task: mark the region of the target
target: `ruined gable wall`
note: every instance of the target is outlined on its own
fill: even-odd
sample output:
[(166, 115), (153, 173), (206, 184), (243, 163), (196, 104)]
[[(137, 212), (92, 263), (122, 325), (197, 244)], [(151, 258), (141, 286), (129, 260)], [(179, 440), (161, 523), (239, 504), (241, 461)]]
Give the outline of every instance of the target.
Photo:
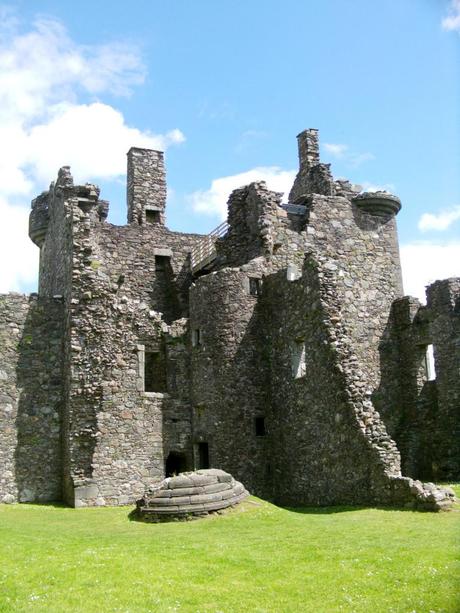
[(436, 384), (438, 395), (438, 409), (436, 417), (436, 430), (434, 439), (433, 470), (434, 477), (438, 479), (460, 479), (460, 320), (460, 278), (452, 278), (441, 281), (437, 281), (427, 288), (427, 309), (429, 313), (431, 338), (434, 346), (434, 353), (436, 369)]
[[(459, 469), (460, 453), (458, 445), (460, 393), (459, 388), (458, 367), (460, 360), (458, 349), (458, 339), (460, 335), (458, 307), (459, 279), (448, 279), (436, 282), (427, 288), (428, 304), (424, 307), (416, 298), (406, 297), (396, 300), (393, 306), (388, 335), (381, 344), (382, 353), (385, 357), (382, 384), (385, 396), (383, 417), (401, 452), (403, 473), (418, 479), (440, 480), (455, 479)], [(434, 345), (436, 380), (427, 380), (426, 353), (429, 344)]]
[(417, 299), (407, 296), (396, 300), (393, 304), (389, 324), (380, 345), (382, 372), (381, 386), (375, 397), (383, 396), (383, 401), (378, 407), (390, 433), (395, 440), (401, 453), (402, 473), (413, 478), (433, 479), (432, 468), (433, 455), (436, 444), (434, 435), (436, 427), (437, 401), (437, 389), (435, 381), (428, 381), (425, 361), (427, 347), (431, 342), (428, 311)]
[(60, 422), (62, 402), (62, 335), (63, 309), (61, 301), (38, 299), (37, 295), (25, 296), (18, 294), (0, 295), (0, 502), (61, 500), (61, 477)]

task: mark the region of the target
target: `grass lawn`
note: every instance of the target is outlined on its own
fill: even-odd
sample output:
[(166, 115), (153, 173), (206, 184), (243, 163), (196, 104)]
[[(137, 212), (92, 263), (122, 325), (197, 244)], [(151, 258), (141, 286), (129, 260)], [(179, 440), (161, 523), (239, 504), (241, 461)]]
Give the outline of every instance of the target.
[(253, 498), (228, 514), (185, 523), (147, 524), (129, 520), (129, 508), (95, 508), (75, 510), (51, 505), (3, 505), (0, 509), (0, 612), (44, 611), (49, 612), (201, 612), (225, 613), (242, 612), (331, 612), (460, 613), (460, 504), (455, 511), (436, 514), (397, 510), (343, 508), (288, 510)]

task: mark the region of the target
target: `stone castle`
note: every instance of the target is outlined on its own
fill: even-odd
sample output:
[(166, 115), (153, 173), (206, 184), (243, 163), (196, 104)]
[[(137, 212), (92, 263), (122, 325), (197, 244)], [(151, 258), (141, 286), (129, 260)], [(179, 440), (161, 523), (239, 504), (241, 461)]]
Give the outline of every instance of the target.
[[(401, 206), (398, 198), (385, 192), (361, 193), (346, 180), (333, 180), (328, 164), (320, 163), (317, 130), (310, 129), (298, 135), (300, 168), (286, 204), (261, 181), (233, 191), (228, 202), (228, 220), (208, 236), (171, 232), (165, 225), (166, 186), (163, 153), (133, 147), (128, 153), (127, 201), (128, 225), (115, 226), (107, 222), (108, 205), (95, 185), (74, 185), (68, 166), (60, 169), (57, 181), (31, 203), (30, 238), (40, 249), (39, 292), (28, 296), (12, 294), (0, 296), (0, 502), (65, 500), (71, 506), (132, 504), (152, 482), (185, 470), (212, 467), (228, 471), (253, 493), (284, 505), (413, 504), (443, 500), (443, 491), (417, 480), (460, 479), (460, 278), (437, 281), (427, 289), (427, 306), (403, 294), (395, 217)], [(430, 358), (434, 346), (435, 375)]]

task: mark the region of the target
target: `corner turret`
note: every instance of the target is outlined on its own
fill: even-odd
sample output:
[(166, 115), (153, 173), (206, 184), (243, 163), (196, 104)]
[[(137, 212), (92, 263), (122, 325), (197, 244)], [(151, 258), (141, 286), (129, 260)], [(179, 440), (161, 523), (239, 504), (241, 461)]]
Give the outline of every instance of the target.
[(353, 198), (353, 202), (362, 210), (372, 215), (379, 217), (390, 217), (397, 214), (401, 208), (401, 202), (398, 197), (385, 191), (379, 191), (375, 192), (364, 192), (359, 194)]
[(31, 204), (31, 210), (29, 218), (29, 236), (34, 244), (41, 248), (45, 239), (49, 223), (49, 192), (44, 192), (34, 199)]

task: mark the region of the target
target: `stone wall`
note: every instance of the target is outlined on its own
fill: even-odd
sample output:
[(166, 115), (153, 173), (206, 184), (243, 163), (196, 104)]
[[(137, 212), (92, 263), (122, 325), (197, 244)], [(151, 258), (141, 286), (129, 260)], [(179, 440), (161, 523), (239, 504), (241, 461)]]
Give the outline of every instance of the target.
[[(72, 282), (69, 315), (70, 378), (63, 420), (64, 472), (64, 491), (67, 502), (79, 506), (90, 504), (125, 504), (139, 497), (149, 482), (164, 476), (166, 459), (171, 451), (181, 454), (188, 468), (192, 461), (190, 412), (188, 382), (188, 357), (184, 349), (187, 322), (179, 324), (178, 320), (187, 310), (185, 299), (187, 284), (190, 280), (189, 253), (198, 236), (172, 233), (160, 224), (118, 227), (105, 223), (94, 215), (99, 203), (83, 201), (79, 192), (68, 199), (72, 218)], [(166, 387), (160, 392), (149, 392), (144, 389), (145, 352), (157, 352), (166, 371)]]
[(458, 480), (460, 476), (460, 278), (453, 278), (432, 283), (427, 290), (427, 309), (429, 313), (430, 330), (434, 351), (438, 408), (436, 420), (437, 424), (433, 450), (433, 476), (439, 480)]
[[(459, 428), (459, 412), (460, 400), (458, 370), (460, 359), (458, 352), (458, 339), (460, 335), (458, 307), (459, 279), (449, 279), (436, 282), (427, 288), (428, 304), (423, 307), (416, 298), (406, 297), (394, 301), (388, 326), (380, 344), (382, 371), (381, 387), (375, 395), (384, 400), (380, 410), (385, 421), (401, 452), (403, 473), (413, 477), (432, 480), (458, 479), (460, 451), (457, 444)], [(429, 380), (427, 366), (427, 350), (430, 344), (434, 346), (435, 378)]]
[(392, 302), (403, 294), (395, 218), (393, 214), (377, 215), (364, 210), (355, 203), (356, 192), (343, 180), (335, 188), (336, 196), (309, 194), (303, 205), (284, 209), (278, 206), (280, 195), (269, 191), (264, 184), (255, 184), (234, 192), (229, 200), (229, 231), (218, 247), (219, 256), (217, 263), (219, 268), (238, 265), (257, 269), (262, 276), (284, 269), (301, 270), (306, 254), (313, 254), (321, 260), (334, 278), (342, 310), (358, 361), (357, 367), (366, 377), (368, 390), (375, 393), (374, 400), (380, 410), (385, 410), (386, 391), (381, 383), (383, 365), (381, 359), (380, 344), (388, 327)]
[[(248, 273), (240, 269), (226, 268), (215, 273), (199, 278), (190, 289), (190, 328), (192, 333), (191, 364), (192, 379), (193, 433), (195, 446), (204, 443), (208, 443), (210, 465), (234, 473), (253, 492), (262, 496), (268, 496), (270, 437), (268, 433), (258, 436), (256, 430), (256, 418), (266, 418), (269, 401), (267, 395), (264, 339), (260, 335), (260, 312), (257, 295), (251, 295)], [(199, 337), (199, 342), (192, 341)]]
[(60, 418), (62, 402), (62, 340), (63, 306), (61, 300), (38, 299), (36, 294), (29, 297), (18, 294), (0, 295), (0, 501), (7, 502), (49, 501), (61, 499), (61, 473)]
[(379, 405), (380, 412), (401, 453), (403, 473), (409, 476), (431, 479), (433, 474), (431, 469), (437, 406), (436, 383), (427, 380), (426, 361), (427, 346), (431, 343), (427, 311), (416, 298), (406, 297), (398, 299), (393, 303), (388, 324), (379, 346), (381, 358), (382, 372), (380, 387), (373, 395)]
[(281, 200), (282, 194), (271, 191), (267, 189), (265, 182), (258, 182), (233, 191), (228, 202), (228, 219), (229, 229), (224, 239), (218, 245), (218, 265), (223, 266), (240, 266), (259, 256), (268, 256), (273, 250), (273, 227), (279, 213), (284, 213), (279, 207)]
[[(271, 419), (276, 436), (273, 442), (274, 482), (274, 498), (284, 504), (330, 504), (387, 501), (392, 497), (388, 475), (399, 475), (399, 454), (372, 404), (346, 325), (341, 303), (331, 271), (323, 268), (318, 270), (318, 264), (310, 257), (306, 262), (302, 276), (298, 280), (288, 281), (282, 271), (264, 282), (264, 303), (267, 307), (266, 331), (270, 346), (270, 373), (272, 405)], [(292, 483), (296, 483), (296, 491), (292, 491)], [(299, 367), (299, 360), (303, 360), (303, 367)]]

